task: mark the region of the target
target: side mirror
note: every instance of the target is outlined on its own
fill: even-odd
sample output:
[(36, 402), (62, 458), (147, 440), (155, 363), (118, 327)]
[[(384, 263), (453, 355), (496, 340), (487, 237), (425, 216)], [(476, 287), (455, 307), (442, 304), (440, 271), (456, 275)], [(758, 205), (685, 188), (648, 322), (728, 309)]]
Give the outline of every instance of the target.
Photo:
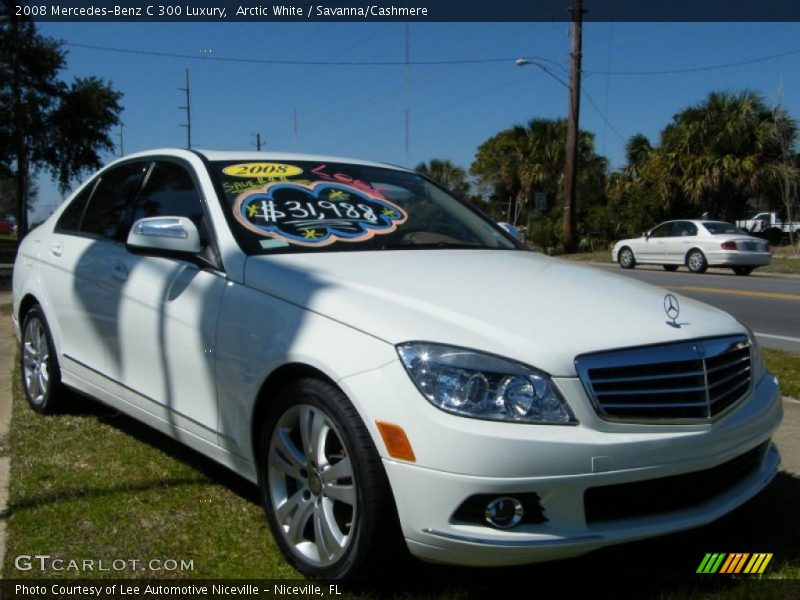
[(507, 222), (498, 222), (497, 224), (503, 229), (510, 235), (519, 241), (520, 239), (519, 233), (516, 227), (511, 224)]
[(188, 217), (152, 217), (139, 219), (133, 224), (127, 239), (127, 246), (135, 250), (150, 250), (161, 253), (198, 254), (203, 248), (197, 227)]
[(650, 235), (649, 231), (646, 231), (642, 233), (642, 237), (646, 238), (645, 239), (645, 240), (649, 240)]

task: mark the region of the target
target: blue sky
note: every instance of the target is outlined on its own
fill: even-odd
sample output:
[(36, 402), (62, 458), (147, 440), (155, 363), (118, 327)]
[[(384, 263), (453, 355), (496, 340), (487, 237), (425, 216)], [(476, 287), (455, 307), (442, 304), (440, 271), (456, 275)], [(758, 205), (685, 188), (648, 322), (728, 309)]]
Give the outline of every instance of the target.
[[(298, 151), (349, 156), (412, 166), (431, 157), (448, 158), (468, 169), (478, 145), (497, 131), (534, 117), (565, 117), (568, 90), (534, 66), (520, 68), (513, 63), (410, 67), (410, 149), (405, 151), (403, 129), (403, 67), (322, 67), (243, 64), (121, 54), (70, 47), (64, 78), (93, 75), (109, 80), (122, 93), (125, 152), (185, 144), (181, 91), (185, 67), (191, 70), (193, 145), (200, 148), (252, 149), (253, 132), (260, 131), (265, 150), (294, 151), (293, 113), (298, 109)], [(296, 60), (357, 61), (401, 61), (403, 54), (403, 25), (394, 23), (197, 23), (122, 24), (118, 23), (41, 23), (40, 32), (67, 42), (184, 54)], [(706, 72), (651, 76), (587, 75), (582, 83), (610, 125), (583, 96), (580, 127), (596, 134), (597, 149), (617, 168), (624, 163), (624, 141), (639, 131), (653, 140), (679, 109), (702, 100), (711, 90), (757, 89), (770, 103), (781, 101), (795, 117), (800, 119), (800, 54), (754, 64)], [(584, 71), (650, 71), (732, 63), (800, 48), (800, 24), (588, 23), (584, 25)], [(410, 57), (411, 61), (539, 56), (568, 65), (568, 23), (490, 23), (416, 24), (410, 25)], [(47, 215), (63, 198), (46, 176), (41, 176), (37, 216)]]

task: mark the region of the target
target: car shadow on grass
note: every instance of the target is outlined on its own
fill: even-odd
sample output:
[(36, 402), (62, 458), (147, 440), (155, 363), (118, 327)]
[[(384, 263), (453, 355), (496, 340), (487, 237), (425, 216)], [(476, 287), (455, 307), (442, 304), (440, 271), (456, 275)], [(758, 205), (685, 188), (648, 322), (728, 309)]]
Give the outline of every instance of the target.
[(103, 423), (134, 438), (138, 441), (158, 449), (168, 456), (193, 468), (203, 475), (185, 484), (211, 481), (225, 487), (243, 499), (253, 504), (260, 505), (260, 494), (257, 486), (221, 465), (168, 436), (100, 402), (76, 392), (71, 392), (72, 396), (67, 404), (71, 408), (64, 414), (72, 414), (78, 416), (93, 416)]
[[(800, 515), (795, 500), (800, 497), (800, 477), (782, 471), (764, 491), (743, 506), (715, 522), (700, 528), (647, 540), (603, 548), (578, 558), (506, 568), (465, 568), (427, 564), (409, 557), (394, 562), (394, 567), (384, 570), (380, 580), (363, 582), (352, 589), (371, 598), (393, 598), (405, 594), (435, 598), (491, 597), (499, 592), (530, 591), (532, 584), (591, 591), (591, 585), (613, 582), (619, 598), (626, 590), (638, 597), (693, 597), (697, 592), (726, 593), (747, 577), (696, 574), (697, 569), (705, 554), (722, 552), (773, 553), (774, 557), (765, 574), (787, 569), (797, 577), (800, 564)], [(260, 506), (260, 494), (256, 486), (206, 457), (161, 433), (127, 416), (81, 395), (73, 404), (70, 413), (93, 416), (110, 426), (192, 467), (209, 480), (227, 488), (247, 502)], [(203, 482), (199, 478), (186, 483)]]

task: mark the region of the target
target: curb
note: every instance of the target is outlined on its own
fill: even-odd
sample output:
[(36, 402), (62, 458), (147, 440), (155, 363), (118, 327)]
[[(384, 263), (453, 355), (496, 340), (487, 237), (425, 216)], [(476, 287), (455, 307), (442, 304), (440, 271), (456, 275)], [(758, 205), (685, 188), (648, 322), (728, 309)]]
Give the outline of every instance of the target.
[[(9, 429), (12, 406), (12, 375), (16, 352), (16, 342), (10, 317), (1, 317), (0, 322), (0, 579), (2, 575), (6, 545), (8, 509), (8, 493), (10, 474)], [(11, 303), (11, 294), (7, 292), (0, 292), (0, 306)]]
[[(800, 279), (800, 274), (780, 273), (756, 270), (751, 273), (750, 277), (765, 277), (787, 279), (795, 280)], [(610, 262), (573, 260), (564, 256), (551, 256), (551, 258), (558, 258), (575, 264), (579, 264), (612, 268), (618, 268), (617, 263)], [(660, 265), (643, 264), (645, 265), (637, 265), (637, 268), (653, 271), (660, 271)], [(713, 272), (705, 274), (715, 274)], [(687, 270), (685, 273), (689, 273)]]

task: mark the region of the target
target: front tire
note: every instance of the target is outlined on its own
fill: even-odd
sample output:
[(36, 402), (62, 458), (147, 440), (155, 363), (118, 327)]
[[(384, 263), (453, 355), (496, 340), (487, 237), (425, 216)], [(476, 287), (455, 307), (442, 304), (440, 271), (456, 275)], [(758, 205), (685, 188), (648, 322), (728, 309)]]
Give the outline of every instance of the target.
[(707, 269), (708, 265), (705, 257), (701, 250), (695, 249), (688, 252), (686, 260), (687, 268), (693, 273), (703, 274)]
[(290, 384), (278, 394), (265, 419), (259, 443), (259, 482), (270, 528), (285, 557), (300, 572), (307, 577), (337, 580), (359, 577), (372, 573), (379, 559), (385, 564), (391, 562), (386, 553), (402, 544), (394, 502), (381, 460), (370, 435), (351, 403), (337, 387), (325, 381), (308, 378)]
[(635, 257), (632, 251), (629, 247), (623, 247), (620, 251), (618, 255), (618, 261), (621, 267), (625, 269), (632, 269), (636, 266), (636, 262)]
[(61, 383), (60, 369), (48, 325), (40, 306), (36, 304), (28, 310), (23, 320), (20, 348), (20, 367), (23, 389), (29, 405), (33, 410), (42, 414), (51, 414), (59, 412), (63, 408), (66, 391)]
[(732, 268), (734, 273), (739, 276), (748, 276), (753, 271), (754, 267), (742, 266), (736, 266)]

